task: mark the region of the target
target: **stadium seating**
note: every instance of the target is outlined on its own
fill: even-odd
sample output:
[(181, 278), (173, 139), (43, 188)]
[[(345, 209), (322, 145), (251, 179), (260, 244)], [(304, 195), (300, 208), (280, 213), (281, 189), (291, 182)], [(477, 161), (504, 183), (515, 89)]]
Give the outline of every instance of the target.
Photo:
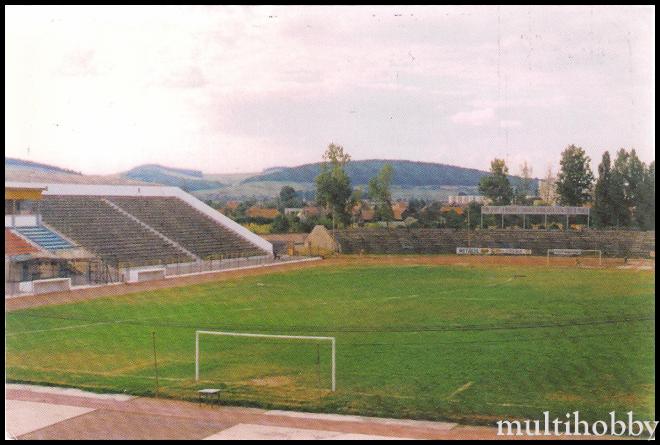
[(123, 263), (136, 266), (164, 262), (191, 262), (193, 258), (111, 206), (100, 197), (78, 196), (56, 196), (50, 195), (43, 198), (40, 209), (44, 222), (111, 264)]
[(261, 249), (195, 209), (180, 199), (173, 197), (109, 197), (108, 199), (124, 210), (179, 244), (189, 251), (203, 259), (210, 257), (262, 256), (266, 253)]
[(68, 249), (74, 247), (73, 245), (49, 229), (43, 226), (35, 226), (33, 227), (16, 227), (15, 230), (22, 235), (41, 247), (48, 250)]
[(372, 253), (395, 254), (407, 253), (428, 254), (455, 253), (457, 247), (478, 247), (531, 249), (534, 255), (545, 255), (548, 249), (567, 249), (601, 250), (605, 256), (626, 257), (648, 257), (650, 251), (655, 251), (655, 232), (648, 232), (613, 230), (585, 230), (579, 231), (504, 229), (491, 229), (470, 231), (468, 240), (468, 232), (464, 230), (446, 229), (392, 229), (352, 229), (336, 231), (336, 238), (343, 253)]

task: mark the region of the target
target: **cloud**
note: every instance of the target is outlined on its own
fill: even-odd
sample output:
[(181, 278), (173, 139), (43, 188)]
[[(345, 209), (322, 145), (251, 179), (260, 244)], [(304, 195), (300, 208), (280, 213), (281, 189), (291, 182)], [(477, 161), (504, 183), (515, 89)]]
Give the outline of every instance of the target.
[(80, 49), (68, 54), (65, 58), (61, 66), (60, 71), (61, 74), (67, 76), (92, 76), (98, 74), (98, 69), (95, 63), (94, 57), (96, 52), (92, 49)]
[(175, 88), (200, 88), (205, 86), (208, 82), (202, 71), (199, 67), (190, 67), (170, 73), (165, 78), (162, 83), (165, 86)]
[(500, 128), (513, 128), (520, 127), (522, 126), (522, 122), (518, 120), (500, 120)]
[(493, 108), (485, 108), (468, 111), (459, 112), (451, 116), (450, 120), (456, 124), (474, 126), (482, 126), (492, 122), (496, 116)]
[(316, 160), (330, 140), (342, 142), (355, 157), (407, 156), (486, 169), (488, 158), (521, 152), (540, 172), (571, 141), (583, 145), (596, 160), (604, 149), (635, 145), (647, 161), (654, 158), (654, 61), (649, 56), (655, 47), (653, 9), (622, 7), (403, 7), (399, 6), (267, 7), (176, 6), (158, 7), (10, 7), (6, 7), (6, 84), (5, 150), (19, 157), (26, 146), (57, 153), (61, 165), (91, 173), (112, 173), (108, 152), (127, 163), (165, 160), (211, 171), (260, 168), (271, 162), (288, 165), (304, 160)]

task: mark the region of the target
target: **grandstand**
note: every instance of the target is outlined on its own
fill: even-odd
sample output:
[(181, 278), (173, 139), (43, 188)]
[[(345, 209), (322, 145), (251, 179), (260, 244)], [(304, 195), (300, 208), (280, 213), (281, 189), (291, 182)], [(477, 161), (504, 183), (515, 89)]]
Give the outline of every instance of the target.
[[(139, 271), (146, 277), (151, 271), (144, 267), (159, 266), (169, 274), (202, 272), (223, 267), (222, 260), (233, 259), (233, 265), (249, 265), (250, 261), (273, 259), (272, 244), (249, 231), (190, 195), (174, 187), (121, 185), (25, 183), (5, 183), (5, 227), (12, 237), (12, 246), (21, 243), (35, 251), (30, 258), (8, 254), (6, 242), (6, 270), (16, 270), (17, 282), (39, 274), (22, 272), (25, 267), (9, 265), (30, 259), (32, 269), (43, 267), (34, 263), (37, 258), (58, 258), (63, 265), (46, 278), (71, 278), (79, 284), (81, 276), (69, 277), (66, 273), (78, 271), (107, 271), (104, 276), (106, 281), (129, 280)], [(21, 286), (6, 285), (6, 289), (17, 289)], [(88, 262), (84, 265), (79, 264), (82, 259)], [(67, 260), (77, 264), (65, 264)]]
[[(220, 257), (238, 253), (248, 256), (264, 255), (257, 246), (188, 205), (176, 197), (111, 197), (109, 200), (166, 236), (175, 241), (189, 251), (202, 258), (213, 257)], [(191, 231), (189, 227), (195, 227), (196, 231)], [(204, 232), (204, 236), (199, 236), (200, 232)]]
[(41, 204), (41, 209), (43, 221), (77, 242), (106, 261), (116, 263), (129, 263), (136, 266), (179, 257), (181, 261), (190, 261), (194, 259), (127, 216), (115, 209), (101, 197), (79, 196), (45, 196)]
[(533, 255), (546, 255), (548, 249), (568, 249), (601, 250), (604, 256), (613, 257), (629, 257), (648, 258), (651, 251), (655, 251), (655, 231), (648, 232), (613, 230), (555, 231), (511, 229), (483, 230), (472, 231), (449, 229), (357, 229), (337, 230), (334, 234), (340, 252), (345, 253), (407, 254), (454, 254), (457, 247), (507, 248), (530, 249)]

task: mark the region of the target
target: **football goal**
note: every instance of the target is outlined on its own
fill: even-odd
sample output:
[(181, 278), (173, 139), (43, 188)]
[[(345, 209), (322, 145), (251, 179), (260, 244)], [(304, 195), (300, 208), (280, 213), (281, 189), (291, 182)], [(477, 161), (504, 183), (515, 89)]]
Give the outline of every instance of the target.
[[(201, 360), (200, 353), (200, 337), (205, 336), (246, 337), (244, 338), (272, 339), (284, 341), (289, 340), (297, 341), (320, 342), (329, 342), (331, 346), (331, 389), (334, 393), (336, 389), (336, 341), (335, 337), (303, 336), (281, 335), (260, 334), (229, 332), (209, 331), (197, 330), (195, 336), (195, 381), (199, 381), (200, 377), (200, 364)], [(222, 360), (222, 355), (220, 355), (218, 360)]]
[(562, 257), (564, 258), (571, 257), (575, 258), (575, 264), (579, 266), (582, 265), (589, 265), (596, 264), (601, 267), (602, 263), (602, 250), (570, 249), (547, 249), (547, 264), (551, 265), (551, 259), (555, 257)]

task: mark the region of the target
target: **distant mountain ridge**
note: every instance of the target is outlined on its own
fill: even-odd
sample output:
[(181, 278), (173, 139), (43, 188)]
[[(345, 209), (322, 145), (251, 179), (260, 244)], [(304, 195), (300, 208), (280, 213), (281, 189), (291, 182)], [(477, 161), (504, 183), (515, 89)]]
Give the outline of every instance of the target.
[(135, 167), (127, 172), (122, 173), (123, 177), (145, 182), (178, 187), (185, 191), (192, 192), (201, 190), (216, 189), (226, 185), (217, 181), (204, 179), (204, 175), (202, 171), (167, 167), (156, 164), (146, 164)]
[(58, 173), (63, 173), (82, 176), (82, 173), (76, 171), (55, 166), (47, 164), (31, 161), (14, 158), (5, 157), (5, 167), (24, 168), (39, 170), (47, 172)]
[[(321, 168), (321, 163), (313, 163), (290, 167), (270, 167), (258, 173), (206, 174), (199, 170), (175, 168), (154, 164), (146, 164), (135, 167), (125, 172), (112, 175), (85, 175), (71, 170), (40, 163), (5, 157), (5, 175), (10, 180), (30, 182), (49, 181), (77, 183), (140, 184), (153, 184), (178, 187), (203, 199), (221, 200), (226, 199), (268, 199), (276, 197), (284, 185), (292, 186), (298, 191), (305, 193), (308, 199), (313, 199), (316, 178)], [(403, 160), (370, 159), (350, 161), (345, 168), (354, 187), (364, 188), (372, 177), (376, 176), (385, 164), (392, 164), (394, 171), (392, 185), (393, 196), (399, 199), (409, 199), (413, 197), (436, 200), (446, 199), (449, 194), (477, 194), (480, 179), (490, 173), (481, 170), (444, 164)], [(511, 183), (515, 185), (519, 181), (519, 177), (509, 176)], [(533, 179), (533, 188), (538, 187), (538, 179)]]
[[(480, 179), (484, 176), (489, 175), (489, 172), (476, 169), (460, 167), (446, 164), (399, 160), (372, 159), (366, 160), (349, 161), (345, 169), (353, 185), (362, 185), (367, 184), (371, 178), (377, 175), (384, 165), (389, 164), (393, 167), (392, 185), (406, 187), (433, 186), (478, 186)], [(282, 167), (275, 171), (267, 172), (245, 179), (244, 183), (264, 181), (308, 183), (313, 183), (321, 168), (321, 163), (312, 163), (293, 167)], [(514, 183), (518, 182), (518, 178), (511, 175), (510, 179)]]
[(134, 168), (130, 171), (134, 171), (138, 169), (157, 169), (187, 176), (198, 178), (203, 178), (204, 174), (201, 170), (187, 169), (177, 168), (165, 166), (157, 164), (145, 164)]

